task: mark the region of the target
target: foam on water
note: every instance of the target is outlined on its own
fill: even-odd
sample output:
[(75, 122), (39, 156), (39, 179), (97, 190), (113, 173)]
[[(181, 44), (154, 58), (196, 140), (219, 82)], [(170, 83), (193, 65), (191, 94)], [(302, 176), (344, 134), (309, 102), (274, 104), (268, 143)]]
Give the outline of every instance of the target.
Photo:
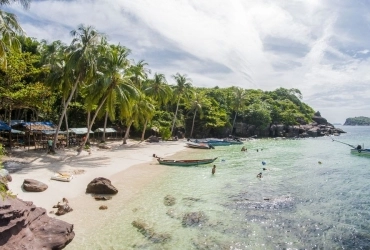
[[(82, 235), (78, 235), (66, 249), (368, 249), (370, 242), (370, 187), (369, 183), (370, 171), (370, 157), (351, 155), (348, 146), (334, 142), (329, 137), (312, 139), (296, 140), (275, 140), (269, 139), (246, 142), (247, 152), (240, 152), (241, 145), (218, 147), (214, 150), (195, 150), (177, 155), (177, 158), (202, 158), (219, 157), (216, 163), (216, 173), (213, 177), (211, 173), (212, 164), (195, 167), (180, 167), (168, 166), (168, 171), (140, 192), (135, 200), (127, 204), (116, 203), (106, 216), (105, 223), (93, 226)], [(369, 127), (342, 127), (350, 133), (334, 138), (350, 144), (363, 144), (370, 146), (370, 138)], [(144, 221), (156, 234), (169, 234), (172, 238), (162, 243), (155, 243), (150, 235), (146, 237), (130, 224), (135, 220)], [(201, 212), (205, 216), (194, 226), (183, 226), (183, 215), (192, 212)], [(172, 206), (165, 206), (163, 200), (166, 195), (171, 195), (176, 198), (176, 204)], [(262, 171), (262, 179), (255, 178)], [(268, 163), (262, 167), (261, 161)]]

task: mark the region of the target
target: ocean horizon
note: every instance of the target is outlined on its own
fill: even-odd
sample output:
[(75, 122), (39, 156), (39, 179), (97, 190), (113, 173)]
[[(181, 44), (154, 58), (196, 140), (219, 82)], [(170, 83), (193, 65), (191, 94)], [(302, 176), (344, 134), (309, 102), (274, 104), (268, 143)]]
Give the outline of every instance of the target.
[[(133, 200), (127, 204), (122, 204), (117, 200), (114, 207), (107, 209), (103, 224), (94, 224), (94, 220), (89, 222), (92, 226), (74, 239), (65, 249), (370, 249), (370, 200), (369, 169), (370, 157), (351, 154), (349, 146), (334, 141), (329, 137), (302, 139), (262, 139), (246, 141), (243, 145), (219, 146), (212, 150), (192, 149), (173, 155), (177, 159), (194, 159), (218, 157), (216, 163), (193, 167), (184, 167), (168, 166), (165, 172), (137, 194)], [(337, 126), (348, 132), (332, 139), (356, 146), (360, 144), (370, 148), (370, 127)], [(173, 206), (166, 206), (163, 201), (167, 195), (172, 197), (174, 202)], [(147, 230), (140, 231), (134, 225), (141, 222)], [(212, 176), (211, 169), (216, 164), (216, 173)], [(247, 152), (241, 152), (241, 146), (247, 147)], [(262, 172), (262, 178), (255, 177)]]

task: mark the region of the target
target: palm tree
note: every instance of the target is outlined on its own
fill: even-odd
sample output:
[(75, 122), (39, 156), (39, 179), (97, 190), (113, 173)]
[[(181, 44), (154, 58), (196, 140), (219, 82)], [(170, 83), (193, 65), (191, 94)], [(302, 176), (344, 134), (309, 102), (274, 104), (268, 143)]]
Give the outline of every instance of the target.
[(190, 110), (194, 112), (193, 116), (191, 132), (189, 137), (191, 138), (192, 136), (195, 122), (195, 118), (198, 111), (200, 114), (202, 119), (203, 113), (203, 107), (206, 103), (206, 96), (202, 93), (194, 93), (194, 96), (190, 103), (188, 103)]
[(131, 75), (131, 80), (136, 87), (141, 90), (143, 89), (143, 82), (147, 81), (148, 73), (152, 72), (148, 69), (145, 67), (149, 64), (147, 63), (146, 63), (142, 60), (140, 60), (136, 65), (134, 62), (134, 64), (130, 66), (127, 70), (132, 76)]
[(165, 74), (161, 74), (155, 73), (154, 78), (148, 81), (148, 86), (144, 89), (144, 93), (148, 96), (152, 97), (159, 105), (166, 104), (170, 99), (172, 95), (172, 91), (168, 84), (164, 75)]
[(171, 134), (172, 136), (173, 132), (177, 116), (179, 106), (181, 98), (185, 95), (191, 94), (192, 90), (191, 78), (187, 78), (187, 75), (180, 75), (178, 72), (177, 74), (172, 77), (176, 80), (177, 85), (174, 87), (173, 96), (177, 96), (177, 102), (176, 109), (171, 129)]
[(121, 114), (131, 114), (131, 107), (132, 99), (135, 99), (138, 95), (138, 90), (132, 83), (130, 79), (131, 75), (125, 75), (124, 71), (128, 68), (129, 64), (127, 57), (130, 51), (125, 47), (118, 45), (111, 45), (109, 46), (102, 46), (102, 57), (99, 59), (100, 69), (99, 77), (96, 79), (95, 83), (88, 86), (89, 93), (87, 97), (87, 103), (97, 103), (97, 107), (95, 113), (88, 126), (88, 133), (84, 141), (81, 146), (82, 149), (88, 139), (92, 126), (100, 110), (107, 101), (107, 108), (111, 113), (114, 109), (116, 102), (120, 106)]
[(233, 110), (235, 113), (233, 121), (232, 130), (231, 135), (233, 132), (237, 114), (241, 108), (243, 104), (244, 104), (247, 97), (247, 93), (246, 90), (239, 87), (235, 87), (233, 93), (233, 97), (231, 105)]
[(71, 34), (73, 37), (71, 44), (67, 49), (67, 59), (65, 67), (65, 72), (64, 79), (69, 87), (66, 89), (69, 91), (69, 95), (66, 101), (61, 114), (56, 131), (52, 148), (55, 149), (58, 134), (64, 117), (68, 107), (79, 85), (90, 82), (96, 74), (97, 68), (97, 49), (104, 36), (98, 32), (91, 26), (86, 27), (81, 24), (76, 30), (72, 30)]
[[(16, 37), (16, 36), (20, 35), (24, 35), (24, 32), (18, 23), (15, 15), (4, 11), (0, 10), (0, 69), (7, 69), (7, 55), (10, 50), (16, 50), (20, 51), (21, 47), (20, 43)], [(29, 6), (30, 0), (0, 0), (0, 6), (10, 5), (12, 3), (20, 3), (26, 10)]]

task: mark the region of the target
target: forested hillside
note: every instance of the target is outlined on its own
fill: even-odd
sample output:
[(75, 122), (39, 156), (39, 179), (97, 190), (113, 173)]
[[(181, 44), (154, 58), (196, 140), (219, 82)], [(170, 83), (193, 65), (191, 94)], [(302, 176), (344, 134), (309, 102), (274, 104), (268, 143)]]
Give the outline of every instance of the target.
[(346, 120), (344, 124), (344, 125), (353, 126), (369, 126), (370, 124), (370, 119), (369, 117), (359, 116), (361, 117), (347, 118)]

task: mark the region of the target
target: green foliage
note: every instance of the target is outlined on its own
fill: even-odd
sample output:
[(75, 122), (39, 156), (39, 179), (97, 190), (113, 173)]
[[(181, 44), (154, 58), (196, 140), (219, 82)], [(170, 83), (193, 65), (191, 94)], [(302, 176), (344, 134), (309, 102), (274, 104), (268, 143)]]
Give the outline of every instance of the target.
[(245, 117), (246, 121), (248, 124), (252, 124), (256, 126), (256, 128), (264, 128), (268, 126), (271, 122), (271, 118), (270, 113), (268, 106), (260, 103), (255, 103), (251, 105), (250, 105), (245, 112)]
[(169, 127), (160, 127), (160, 132), (159, 130), (160, 135), (162, 138), (162, 140), (168, 140), (171, 136), (171, 132)]
[(355, 125), (364, 126), (369, 126), (370, 124), (370, 119), (369, 117), (359, 116), (361, 117), (347, 118), (344, 124), (345, 125), (352, 125), (357, 126)]

